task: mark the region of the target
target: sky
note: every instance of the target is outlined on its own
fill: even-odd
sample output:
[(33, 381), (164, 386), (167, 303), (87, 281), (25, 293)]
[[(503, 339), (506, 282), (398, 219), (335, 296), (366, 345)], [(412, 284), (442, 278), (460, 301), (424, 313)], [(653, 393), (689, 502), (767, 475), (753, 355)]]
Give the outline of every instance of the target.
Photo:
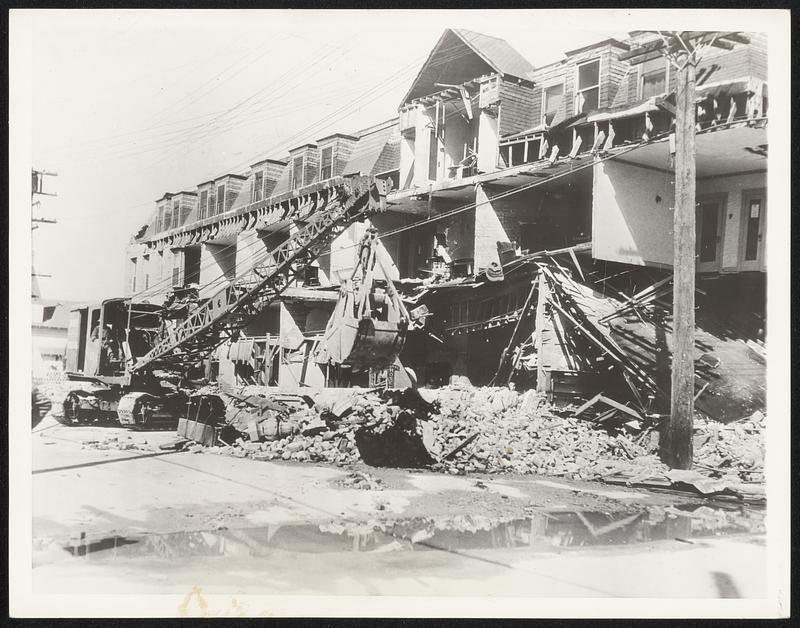
[[(58, 224), (43, 224), (32, 234), (35, 271), (53, 278), (38, 278), (43, 297), (79, 301), (105, 298), (122, 294), (126, 244), (154, 209), (155, 200), (167, 192), (196, 189), (197, 184), (229, 172), (241, 173), (261, 158), (284, 158), (289, 149), (337, 131), (351, 132), (394, 117), (401, 99), (445, 27), (465, 28), (504, 38), (536, 67), (561, 59), (564, 52), (609, 37), (624, 38), (635, 26), (624, 11), (580, 13), (564, 11), (166, 11), (69, 10), (30, 12), (30, 67), (15, 68), (31, 75), (30, 135), (32, 167), (58, 172), (45, 186), (58, 197), (44, 197), (33, 215), (54, 218)], [(15, 86), (13, 53), (11, 95)]]

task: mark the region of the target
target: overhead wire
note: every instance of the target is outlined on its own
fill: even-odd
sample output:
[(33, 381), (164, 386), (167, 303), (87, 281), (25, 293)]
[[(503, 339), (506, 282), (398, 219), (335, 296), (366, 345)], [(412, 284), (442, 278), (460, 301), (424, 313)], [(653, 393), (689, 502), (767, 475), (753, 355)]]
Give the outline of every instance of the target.
[[(324, 123), (337, 113), (347, 109), (351, 103), (347, 103), (331, 114), (327, 115), (323, 119), (296, 133), (290, 138), (283, 141), (285, 142), (294, 141), (294, 138), (305, 132), (309, 129)], [(460, 57), (469, 52), (463, 51), (458, 53), (449, 53), (429, 64), (428, 67), (433, 67), (438, 66)], [(399, 82), (399, 78), (396, 74), (391, 80), (383, 81), (379, 86), (383, 85), (384, 87), (388, 82), (392, 88), (393, 87), (392, 83)], [(155, 286), (145, 289), (136, 295), (147, 294), (151, 294), (155, 293)], [(416, 67), (417, 63), (417, 60), (407, 65), (406, 70), (407, 71)], [(160, 287), (171, 283), (171, 277), (169, 281), (163, 280), (156, 285)], [(235, 244), (227, 246), (223, 251), (236, 246)], [(213, 280), (214, 281), (221, 279), (224, 275), (224, 273)], [(379, 92), (378, 96), (376, 96), (371, 100), (375, 100), (383, 94)], [(246, 101), (252, 99), (253, 95), (244, 100)], [(459, 46), (454, 46), (451, 48), (456, 48)], [(249, 159), (247, 163), (252, 163)], [(205, 267), (207, 269), (211, 264)], [(235, 105), (231, 110), (236, 108)], [(371, 87), (370, 91), (374, 91)], [(138, 206), (144, 205), (143, 203)]]
[[(266, 91), (273, 88), (270, 100), (278, 98), (294, 87), (292, 82), (284, 82), (281, 88), (275, 94), (272, 81), (258, 91), (232, 106), (226, 107), (211, 113), (187, 119), (202, 119), (213, 118), (176, 130), (159, 133), (154, 136), (151, 141), (138, 149), (134, 146), (142, 143), (137, 139), (127, 143), (130, 147), (111, 146), (107, 150), (118, 150), (116, 154), (106, 155), (110, 158), (124, 158), (157, 150), (163, 146), (167, 149), (187, 148), (186, 142), (198, 137), (202, 138), (213, 137), (214, 125), (222, 121), (222, 118)], [(295, 82), (299, 81), (303, 73), (314, 68), (303, 61), (290, 68), (287, 72), (275, 79), (275, 83), (283, 80), (292, 73), (298, 73)], [(258, 100), (249, 104), (233, 118), (240, 116), (267, 101), (263, 100)], [(288, 102), (283, 110), (279, 109), (279, 113), (288, 112), (299, 109), (296, 105), (292, 106)], [(226, 120), (224, 126), (216, 130), (218, 132), (230, 128), (231, 122)], [(88, 161), (97, 159), (96, 151), (81, 161)], [(172, 154), (168, 152), (159, 161), (163, 161)], [(315, 102), (310, 102), (307, 106), (313, 106)], [(269, 119), (270, 115), (265, 118)]]
[[(520, 185), (500, 193), (491, 196), (487, 196), (486, 200), (463, 205), (419, 221), (380, 233), (379, 238), (383, 239), (445, 219), (476, 208), (543, 185), (589, 168), (597, 164), (617, 158), (639, 148), (644, 145), (640, 143), (632, 145), (607, 156), (596, 158), (582, 165), (551, 176), (546, 179)], [(269, 251), (254, 251), (245, 258), (236, 260), (236, 265), (254, 260), (254, 265), (266, 259), (273, 254)], [(278, 230), (270, 233), (270, 235), (287, 233), (292, 226), (288, 225)], [(336, 247), (337, 252), (359, 247), (358, 243), (346, 246)], [(216, 283), (228, 275), (225, 272), (209, 281), (207, 285)], [(332, 253), (335, 250), (331, 247), (319, 253), (318, 257)], [(221, 250), (226, 250), (237, 247), (236, 242)], [(205, 267), (210, 267), (212, 263)]]

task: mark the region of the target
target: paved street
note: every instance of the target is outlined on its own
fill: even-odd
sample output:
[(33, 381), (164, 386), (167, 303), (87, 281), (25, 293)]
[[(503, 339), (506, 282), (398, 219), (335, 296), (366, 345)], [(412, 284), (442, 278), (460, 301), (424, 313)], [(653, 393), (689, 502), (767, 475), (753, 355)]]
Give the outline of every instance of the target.
[[(701, 501), (636, 490), (548, 478), (509, 476), (460, 477), (404, 470), (262, 462), (207, 453), (163, 452), (157, 446), (175, 439), (172, 432), (135, 433), (117, 428), (66, 428), (46, 419), (34, 432), (33, 521), (34, 593), (190, 593), (197, 585), (205, 592), (383, 595), (435, 595), (757, 597), (763, 593), (765, 551), (762, 513), (738, 508), (710, 508)], [(354, 471), (372, 478), (372, 490), (357, 489), (349, 482)], [(617, 576), (611, 583), (605, 575), (613, 571)]]

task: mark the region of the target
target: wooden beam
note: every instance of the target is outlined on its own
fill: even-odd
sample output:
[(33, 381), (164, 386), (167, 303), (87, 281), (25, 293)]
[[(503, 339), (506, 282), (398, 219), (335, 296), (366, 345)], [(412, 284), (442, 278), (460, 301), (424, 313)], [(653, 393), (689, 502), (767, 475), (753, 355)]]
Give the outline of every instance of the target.
[(660, 39), (646, 43), (639, 47), (623, 53), (619, 55), (618, 59), (625, 61), (633, 59), (642, 55), (654, 51), (664, 49), (664, 41)]
[(750, 37), (741, 33), (735, 32), (727, 33), (720, 36), (723, 39), (731, 41), (740, 44), (747, 45), (751, 43)]

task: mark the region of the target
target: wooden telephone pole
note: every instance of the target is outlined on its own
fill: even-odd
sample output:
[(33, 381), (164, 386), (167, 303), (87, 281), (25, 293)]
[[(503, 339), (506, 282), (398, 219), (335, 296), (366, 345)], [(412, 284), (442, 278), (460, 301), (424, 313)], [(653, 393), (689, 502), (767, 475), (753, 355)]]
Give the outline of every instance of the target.
[(693, 454), (694, 387), (695, 383), (694, 362), (696, 242), (695, 186), (696, 180), (695, 149), (696, 115), (695, 91), (696, 65), (704, 50), (711, 46), (731, 50), (736, 43), (749, 43), (749, 38), (740, 33), (731, 32), (665, 31), (653, 31), (659, 37), (622, 55), (620, 59), (628, 59), (631, 64), (638, 64), (661, 56), (667, 58), (677, 73), (675, 119), (675, 204), (674, 211), (673, 348), (671, 382), (671, 413), (661, 440), (662, 456), (670, 467), (680, 469), (691, 469)]
[(685, 51), (677, 55), (678, 65), (676, 97), (675, 144), (675, 202), (674, 213), (673, 344), (671, 384), (671, 411), (669, 424), (664, 434), (666, 441), (666, 462), (673, 468), (688, 469), (692, 466), (694, 400), (695, 262), (696, 231), (695, 224), (695, 180), (696, 174), (695, 149), (695, 60), (692, 54)]

